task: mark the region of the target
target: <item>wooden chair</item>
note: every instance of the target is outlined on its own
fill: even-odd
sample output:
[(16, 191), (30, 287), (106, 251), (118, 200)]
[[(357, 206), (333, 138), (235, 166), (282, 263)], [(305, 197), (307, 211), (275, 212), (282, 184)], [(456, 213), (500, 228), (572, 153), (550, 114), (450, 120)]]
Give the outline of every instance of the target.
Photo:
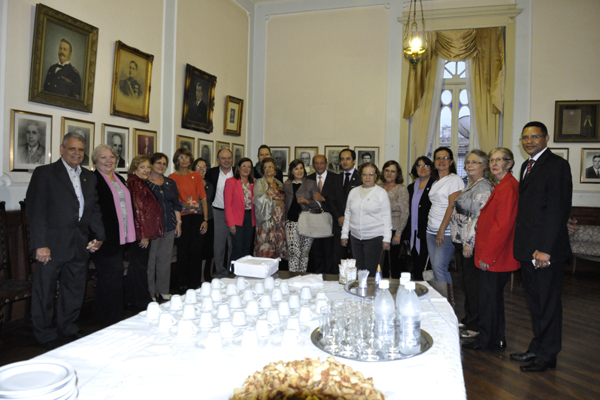
[[(2, 322), (11, 319), (12, 304), (16, 302), (25, 300), (31, 297), (33, 276), (31, 272), (31, 261), (28, 254), (25, 254), (25, 260), (26, 270), (21, 275), (25, 275), (24, 278), (18, 279), (12, 278), (19, 275), (19, 274), (12, 270), (9, 257), (8, 234), (5, 204), (4, 200), (0, 204), (0, 272), (2, 277), (0, 279), (0, 330), (2, 327)], [(24, 231), (23, 235), (29, 236)], [(26, 249), (30, 248), (27, 244)]]

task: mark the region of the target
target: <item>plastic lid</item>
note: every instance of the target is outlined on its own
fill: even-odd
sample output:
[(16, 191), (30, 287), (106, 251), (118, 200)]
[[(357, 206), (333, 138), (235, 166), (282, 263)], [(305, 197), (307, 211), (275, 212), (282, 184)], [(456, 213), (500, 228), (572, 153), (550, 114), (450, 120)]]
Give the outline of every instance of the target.
[(379, 282), (379, 288), (382, 289), (389, 289), (389, 281), (384, 279)]
[(410, 279), (409, 277), (402, 277), (401, 275), (400, 280), (400, 284), (402, 285), (404, 285), (411, 280)]
[(415, 283), (414, 281), (410, 281), (405, 284), (405, 288), (408, 290), (415, 290)]
[(411, 275), (411, 273), (409, 272), (402, 272), (400, 276), (401, 278), (403, 277), (407, 277), (410, 281)]

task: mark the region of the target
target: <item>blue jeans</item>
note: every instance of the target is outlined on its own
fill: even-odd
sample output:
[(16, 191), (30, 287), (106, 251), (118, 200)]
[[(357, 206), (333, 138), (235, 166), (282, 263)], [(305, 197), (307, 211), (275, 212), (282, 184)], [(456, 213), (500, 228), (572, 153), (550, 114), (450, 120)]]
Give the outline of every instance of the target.
[(455, 250), (452, 242), (450, 236), (444, 236), (444, 242), (442, 247), (436, 247), (436, 235), (434, 234), (426, 233), (427, 242), (427, 246), (434, 275), (436, 281), (443, 281), (452, 284), (452, 279), (448, 270), (450, 261)]

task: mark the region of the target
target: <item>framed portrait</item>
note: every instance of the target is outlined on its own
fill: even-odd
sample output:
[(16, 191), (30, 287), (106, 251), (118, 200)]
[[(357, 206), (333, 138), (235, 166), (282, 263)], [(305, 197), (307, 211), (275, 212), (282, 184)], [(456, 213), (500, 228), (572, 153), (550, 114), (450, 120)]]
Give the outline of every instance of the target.
[(82, 111), (93, 112), (93, 101), (98, 39), (98, 28), (42, 4), (37, 3), (36, 8), (30, 75), (29, 101)]
[(333, 145), (331, 146), (325, 146), (324, 148), (325, 154), (327, 158), (328, 164), (328, 171), (336, 173), (341, 173), (343, 170), (340, 164), (339, 158), (339, 154), (342, 150), (350, 148), (348, 146), (342, 145)]
[(24, 171), (33, 170), (38, 166), (51, 163), (52, 115), (47, 115), (16, 110), (11, 110), (10, 163), (10, 169), (13, 171)]
[(555, 154), (563, 158), (568, 161), (569, 159), (569, 149), (567, 148), (550, 148), (551, 151)]
[(116, 172), (126, 172), (129, 166), (129, 129), (126, 127), (115, 126), (106, 124), (103, 124), (102, 143), (112, 147), (117, 155), (116, 164), (117, 162)]
[(290, 146), (283, 146), (277, 147), (271, 146), (271, 152), (272, 156), (277, 163), (278, 167), (282, 172), (284, 176), (288, 174), (288, 167), (290, 160)]
[(218, 141), (216, 142), (217, 148), (217, 153), (222, 149), (226, 149), (231, 150), (231, 146), (230, 143)]
[(209, 133), (213, 131), (213, 122), (214, 100), (217, 77), (207, 73), (189, 64), (186, 64), (186, 74), (183, 104), (182, 127), (185, 128)]
[(149, 122), (149, 106), (151, 85), (152, 65), (154, 56), (127, 45), (120, 41), (116, 41), (115, 50), (111, 104), (110, 114), (113, 115), (145, 122)]
[(215, 154), (214, 149), (214, 142), (210, 140), (198, 139), (198, 153), (199, 157), (205, 160), (209, 169), (214, 163), (213, 156)]
[(81, 120), (62, 117), (61, 142), (65, 134), (72, 132), (76, 132), (82, 135), (85, 139), (84, 150), (85, 148), (84, 157), (81, 166), (90, 169), (92, 165), (91, 155), (95, 146), (95, 123)]
[(312, 165), (313, 157), (318, 154), (318, 147), (295, 147), (295, 159), (302, 159), (304, 163), (307, 174), (314, 172), (313, 166)]
[(193, 155), (194, 155), (195, 145), (194, 146), (195, 140), (193, 137), (178, 135), (176, 137), (176, 147), (177, 149), (184, 148), (188, 149), (192, 154)]
[(555, 101), (555, 108), (554, 142), (600, 142), (600, 128), (598, 124), (600, 121), (600, 99), (593, 101)]
[(226, 96), (226, 102), (224, 124), (224, 134), (239, 136), (241, 135), (241, 131), (243, 111), (243, 100), (232, 96)]
[(580, 183), (592, 183), (596, 184), (600, 183), (600, 148), (583, 148), (581, 155), (581, 174)]
[(236, 143), (232, 144), (233, 162), (233, 166), (237, 165), (237, 162), (245, 156), (244, 147), (246, 146), (239, 144), (234, 144)]
[(379, 147), (363, 147), (355, 146), (354, 149), (356, 153), (356, 166), (359, 167), (364, 163), (371, 162), (378, 166), (379, 166)]
[(158, 151), (157, 146), (158, 142), (157, 137), (157, 132), (139, 129), (134, 128), (133, 133), (133, 156), (141, 155), (145, 155), (151, 157), (154, 153)]

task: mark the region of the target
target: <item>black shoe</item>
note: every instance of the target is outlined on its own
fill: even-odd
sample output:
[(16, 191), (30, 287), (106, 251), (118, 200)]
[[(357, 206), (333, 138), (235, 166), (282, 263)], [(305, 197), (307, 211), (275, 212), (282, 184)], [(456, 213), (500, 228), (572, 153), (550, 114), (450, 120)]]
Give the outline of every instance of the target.
[(494, 348), (501, 349), (505, 349), (507, 345), (507, 344), (506, 340), (500, 340), (496, 342), (495, 342), (493, 346)]
[(69, 342), (77, 340), (87, 336), (84, 334), (80, 331), (79, 331), (75, 333), (66, 337), (66, 340)]
[(484, 349), (484, 346), (479, 345), (477, 341), (477, 340), (471, 342), (463, 344), (462, 345), (461, 347), (465, 349), (474, 350), (479, 350)]
[(513, 360), (520, 361), (524, 361), (524, 362), (533, 360), (537, 356), (533, 353), (528, 351), (527, 352), (519, 353), (511, 353), (509, 357)]
[(556, 362), (551, 363), (543, 361), (535, 357), (533, 360), (525, 364), (520, 366), (521, 371), (526, 372), (543, 372), (548, 369), (552, 369), (556, 367)]

